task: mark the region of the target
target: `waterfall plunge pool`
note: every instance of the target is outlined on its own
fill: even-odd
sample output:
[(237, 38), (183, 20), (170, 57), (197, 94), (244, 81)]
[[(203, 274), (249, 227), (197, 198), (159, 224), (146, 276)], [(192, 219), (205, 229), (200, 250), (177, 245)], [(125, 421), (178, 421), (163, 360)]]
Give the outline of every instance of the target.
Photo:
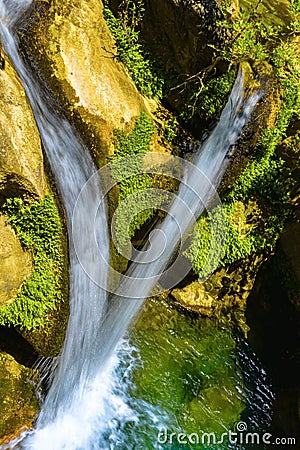
[[(136, 324), (119, 348), (112, 375), (113, 382), (110, 393), (111, 417), (95, 448), (120, 450), (141, 449), (197, 449), (207, 448), (214, 449), (243, 449), (248, 447), (238, 443), (232, 444), (224, 436), (224, 442), (220, 443), (223, 433), (234, 432), (238, 423), (245, 423), (249, 432), (264, 433), (268, 430), (271, 420), (271, 412), (273, 397), (265, 370), (245, 340), (232, 328), (231, 324), (219, 324), (216, 320), (181, 314), (167, 302), (155, 298), (147, 301), (143, 311)], [(116, 406), (116, 398), (119, 405), (119, 417), (113, 417), (113, 410)]]

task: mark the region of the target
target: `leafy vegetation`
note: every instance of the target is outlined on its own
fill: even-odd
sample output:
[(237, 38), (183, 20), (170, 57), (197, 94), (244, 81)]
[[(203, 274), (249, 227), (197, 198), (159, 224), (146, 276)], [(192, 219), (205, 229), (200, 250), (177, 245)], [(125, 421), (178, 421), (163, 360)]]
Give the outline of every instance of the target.
[[(227, 242), (220, 265), (228, 264), (244, 258), (256, 252), (272, 251), (290, 210), (290, 192), (293, 181), (290, 171), (283, 158), (278, 156), (277, 150), (284, 137), (289, 124), (299, 108), (298, 92), (299, 76), (298, 69), (299, 65), (293, 40), (299, 33), (299, 2), (292, 0), (290, 6), (290, 22), (272, 24), (258, 13), (259, 0), (250, 11), (240, 10), (238, 20), (229, 21), (226, 17), (227, 2), (223, 2), (224, 19), (218, 22), (218, 27), (226, 29), (229, 37), (225, 46), (221, 49), (213, 46), (214, 56), (211, 65), (198, 73), (186, 78), (184, 82), (172, 88), (181, 91), (186, 99), (186, 106), (179, 117), (186, 123), (200, 118), (204, 123), (215, 119), (221, 111), (233, 85), (235, 74), (234, 68), (224, 74), (213, 75), (218, 62), (225, 61), (232, 66), (244, 60), (250, 61), (260, 72), (273, 76), (272, 89), (280, 93), (282, 104), (274, 126), (263, 131), (256, 147), (250, 156), (248, 165), (235, 183), (223, 193), (223, 202), (227, 224)], [(137, 63), (140, 59), (129, 56), (131, 52), (143, 54), (143, 47), (139, 42), (138, 25), (142, 19), (144, 13), (142, 1), (134, 3), (129, 0), (124, 2), (124, 10), (117, 19), (107, 8), (107, 19), (118, 44), (118, 55), (131, 71), (130, 64), (138, 68), (138, 75), (131, 75), (143, 93), (144, 79), (137, 79), (148, 75), (149, 64), (146, 71)], [(210, 226), (208, 217), (203, 217), (198, 224), (198, 237), (186, 253), (192, 258), (196, 257), (194, 268), (197, 273), (201, 271), (210, 246)], [(150, 189), (151, 185), (150, 175), (144, 174), (120, 183), (121, 193), (120, 200), (125, 198), (142, 188)], [(136, 136), (115, 135), (118, 141), (116, 156), (132, 154), (132, 150), (136, 145)], [(137, 213), (129, 227), (129, 233), (123, 233), (132, 237), (134, 233), (154, 212), (146, 209), (143, 213)], [(170, 143), (175, 140), (178, 123), (176, 118), (166, 124), (163, 133)], [(119, 222), (118, 227), (120, 247), (125, 244)], [(148, 77), (146, 84), (152, 88), (157, 83)], [(145, 198), (139, 197), (138, 202), (146, 204)], [(147, 94), (152, 97), (154, 91)], [(163, 95), (161, 90), (157, 96)]]
[[(289, 216), (291, 210), (290, 193), (295, 181), (288, 166), (283, 158), (278, 156), (278, 148), (285, 137), (289, 125), (296, 116), (300, 117), (299, 104), (299, 85), (300, 77), (297, 69), (298, 61), (292, 44), (281, 43), (272, 53), (275, 78), (273, 88), (281, 93), (281, 108), (278, 113), (275, 125), (264, 129), (245, 169), (237, 180), (223, 195), (223, 203), (227, 224), (227, 240), (223, 257), (219, 265), (229, 264), (255, 253), (272, 251), (283, 227), (285, 221)], [(207, 216), (199, 220), (199, 228), (198, 235), (188, 251), (187, 256), (194, 260), (194, 269), (196, 273), (200, 273), (209, 250), (211, 230)], [(295, 146), (296, 137), (290, 141), (290, 146)]]
[[(143, 171), (142, 167), (143, 161), (142, 155), (149, 150), (154, 131), (154, 125), (152, 119), (146, 114), (142, 112), (131, 133), (126, 134), (120, 131), (115, 131), (115, 142), (116, 146), (114, 156), (115, 158), (111, 165), (113, 178), (118, 181), (120, 190), (118, 214), (116, 215), (115, 228), (115, 235), (117, 248), (120, 253), (130, 243), (130, 239), (134, 234), (154, 213), (153, 202), (157, 203), (155, 196), (149, 195), (152, 184), (151, 176)], [(141, 155), (132, 161), (128, 161), (126, 167), (120, 158), (130, 156), (136, 154)]]
[[(259, 10), (262, 0), (258, 0), (250, 10), (246, 10), (240, 9), (238, 19), (231, 21), (226, 19), (226, 12), (230, 2), (224, 2), (220, 9), (223, 11), (224, 19), (218, 22), (218, 27), (228, 30), (231, 36), (224, 48), (219, 48), (213, 47), (219, 57), (232, 63), (240, 62), (242, 60), (246, 60), (256, 62), (266, 61), (272, 64), (272, 54), (280, 46), (282, 42), (287, 42), (295, 37), (299, 32), (299, 2), (292, 0), (290, 3), (289, 12), (290, 18), (286, 18), (277, 22), (271, 20)], [(280, 17), (280, 10), (278, 14)]]
[(63, 301), (62, 288), (62, 272), (63, 268), (62, 245), (62, 227), (57, 207), (53, 195), (48, 195), (42, 200), (37, 200), (30, 204), (26, 204), (21, 198), (8, 198), (1, 211), (6, 214), (8, 221), (15, 231), (23, 247), (31, 251), (34, 259), (34, 271), (30, 277), (26, 279), (15, 301), (9, 305), (0, 307), (0, 325), (15, 325), (28, 330), (34, 330), (44, 327), (47, 322), (47, 315), (57, 307), (58, 302)]
[(184, 121), (188, 121), (192, 120), (194, 116), (201, 117), (202, 120), (209, 121), (218, 116), (230, 93), (236, 76), (235, 70), (230, 70), (229, 72), (210, 79), (204, 84), (199, 85), (197, 81), (193, 82), (186, 87), (186, 93), (187, 99), (186, 106), (180, 114), (180, 116)]
[(142, 19), (144, 13), (143, 0), (134, 1), (132, 0), (126, 0), (123, 3), (117, 18), (108, 7), (108, 1), (104, 2), (104, 17), (108, 26), (116, 41), (117, 47), (117, 57), (125, 64), (132, 79), (141, 93), (151, 98), (156, 97), (161, 98), (164, 81), (164, 79), (156, 61), (154, 61), (150, 54), (140, 42), (139, 36), (138, 25)]
[[(232, 2), (223, 1), (220, 6), (224, 19), (217, 21), (217, 27), (228, 37), (222, 48), (212, 44), (208, 44), (213, 50), (211, 65), (188, 77), (181, 83), (173, 88), (186, 100), (186, 106), (180, 117), (187, 123), (201, 120), (208, 122), (218, 116), (230, 92), (234, 81), (235, 71), (231, 70), (227, 73), (221, 75), (217, 70), (218, 63), (227, 64), (231, 67), (235, 66), (242, 61), (248, 61), (260, 70), (276, 75), (276, 58), (280, 60), (284, 55), (279, 53), (286, 52), (285, 43), (289, 43), (295, 36), (299, 35), (300, 28), (299, 13), (299, 5), (298, 1), (292, 1), (290, 7), (290, 23), (269, 23), (267, 18), (257, 12), (262, 0), (258, 0), (251, 10), (247, 11), (239, 10), (239, 16), (234, 20), (228, 20), (227, 10)], [(290, 46), (288, 52), (292, 51)]]

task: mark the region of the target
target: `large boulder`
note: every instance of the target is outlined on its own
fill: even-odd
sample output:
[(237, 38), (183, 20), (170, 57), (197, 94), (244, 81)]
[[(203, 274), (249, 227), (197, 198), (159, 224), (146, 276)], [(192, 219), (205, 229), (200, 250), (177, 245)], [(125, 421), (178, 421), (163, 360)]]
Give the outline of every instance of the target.
[(148, 111), (145, 101), (138, 92), (132, 81), (127, 74), (123, 65), (116, 60), (114, 40), (104, 20), (102, 11), (103, 7), (102, 2), (97, 0), (68, 0), (64, 2), (51, 2), (51, 6), (41, 1), (37, 1), (37, 12), (31, 16), (21, 37), (21, 46), (34, 67), (38, 71), (58, 97), (69, 117), (85, 140), (94, 156), (102, 162), (105, 156), (113, 151), (111, 143), (114, 130), (119, 129), (130, 128), (142, 111)]
[[(47, 190), (43, 162), (43, 157), (38, 130), (21, 82), (7, 57), (3, 57), (3, 67), (0, 71), (0, 208), (7, 197), (19, 196), (29, 199), (39, 197), (43, 197)], [(14, 300), (25, 278), (32, 273), (32, 258), (28, 252), (24, 252), (18, 239), (11, 227), (6, 224), (4, 216), (0, 216), (0, 305), (8, 304)]]
[(247, 305), (247, 300), (253, 288), (258, 268), (264, 259), (262, 255), (254, 255), (238, 263), (222, 267), (212, 274), (208, 280), (204, 282), (197, 280), (181, 288), (176, 288), (171, 291), (171, 297), (177, 301), (180, 305), (186, 309), (197, 312), (203, 316), (222, 318), (234, 318), (246, 335), (248, 328), (246, 324), (245, 313)]
[(30, 107), (22, 85), (14, 69), (7, 58), (5, 57), (3, 70), (0, 70), (0, 205), (5, 198), (12, 196), (43, 196), (46, 190), (46, 186), (43, 165), (43, 158), (38, 130)]

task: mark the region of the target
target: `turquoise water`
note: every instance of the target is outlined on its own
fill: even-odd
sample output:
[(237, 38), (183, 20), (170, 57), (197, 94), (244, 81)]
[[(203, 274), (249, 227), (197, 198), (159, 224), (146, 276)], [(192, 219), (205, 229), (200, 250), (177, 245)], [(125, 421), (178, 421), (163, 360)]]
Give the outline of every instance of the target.
[(114, 394), (122, 398), (132, 412), (130, 420), (123, 420), (118, 423), (112, 421), (111, 426), (102, 438), (103, 448), (120, 449), (209, 449), (248, 448), (239, 442), (231, 444), (223, 433), (235, 432), (237, 424), (241, 422), (246, 425), (249, 432), (265, 432), (270, 424), (273, 396), (263, 368), (245, 340), (236, 333), (230, 324), (221, 326), (214, 320), (181, 314), (164, 301), (154, 299), (148, 302), (130, 336), (129, 341), (125, 341), (119, 351), (120, 363), (116, 370), (116, 378), (120, 382), (114, 386)]

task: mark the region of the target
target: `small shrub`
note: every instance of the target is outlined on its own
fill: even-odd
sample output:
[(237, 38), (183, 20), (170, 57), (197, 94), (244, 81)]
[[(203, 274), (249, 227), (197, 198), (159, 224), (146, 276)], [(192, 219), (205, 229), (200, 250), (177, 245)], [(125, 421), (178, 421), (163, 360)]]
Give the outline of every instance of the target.
[[(119, 158), (130, 156), (136, 154), (143, 154), (149, 151), (152, 137), (154, 133), (154, 125), (152, 119), (145, 113), (142, 112), (131, 133), (127, 135), (123, 132), (117, 131), (115, 133), (116, 148), (114, 154), (114, 159), (111, 165), (113, 178), (118, 181), (120, 190), (118, 214), (115, 223), (115, 234), (117, 249), (120, 253), (129, 243), (130, 239), (141, 227), (147, 220), (153, 216), (154, 212), (153, 204), (157, 204), (157, 198), (149, 196), (151, 186), (152, 188), (152, 179), (150, 174), (143, 173), (142, 169), (143, 159), (142, 157), (134, 159), (135, 167), (133, 168), (131, 164), (125, 168), (123, 161), (118, 162)], [(134, 174), (135, 170), (142, 173), (135, 175)], [(148, 190), (145, 196), (145, 190)]]
[(131, 0), (126, 0), (119, 17), (115, 17), (105, 1), (104, 4), (104, 17), (109, 28), (116, 41), (117, 47), (117, 56), (122, 63), (126, 66), (131, 77), (140, 92), (145, 95), (151, 98), (156, 97), (161, 98), (164, 83), (164, 79), (158, 67), (158, 65), (140, 42), (139, 36), (138, 25), (142, 19), (144, 11), (143, 6), (143, 1), (135, 2)]

